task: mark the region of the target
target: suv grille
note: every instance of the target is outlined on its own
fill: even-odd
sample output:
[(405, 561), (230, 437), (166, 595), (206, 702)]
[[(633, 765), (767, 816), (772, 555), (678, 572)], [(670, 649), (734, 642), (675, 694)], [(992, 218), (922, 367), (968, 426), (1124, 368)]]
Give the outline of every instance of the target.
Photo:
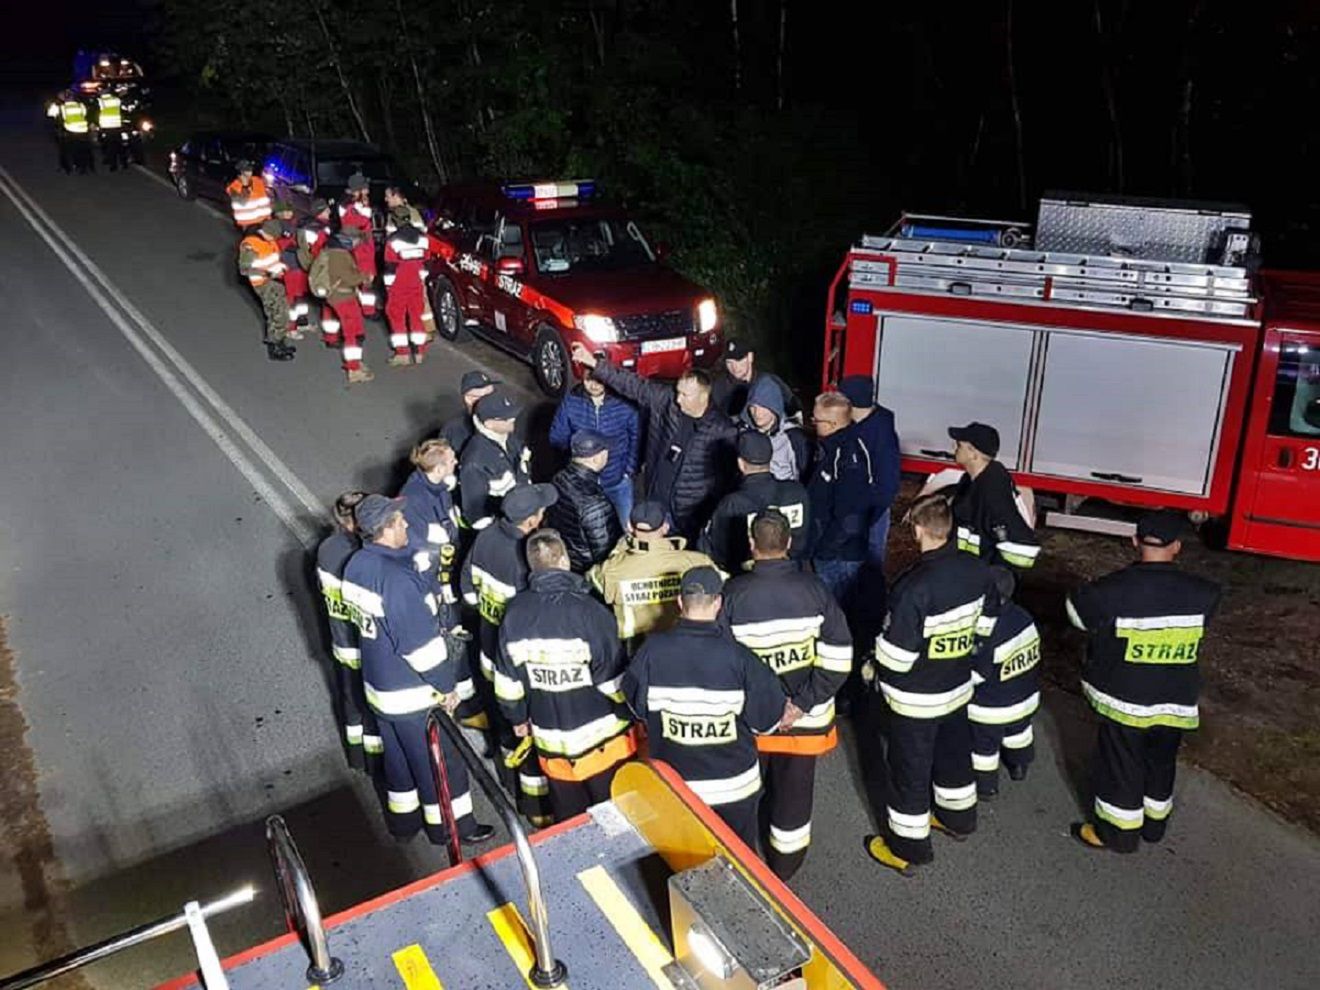
[(693, 315), (691, 311), (679, 309), (659, 313), (622, 316), (614, 317), (614, 322), (621, 338), (633, 340), (687, 336), (693, 331)]

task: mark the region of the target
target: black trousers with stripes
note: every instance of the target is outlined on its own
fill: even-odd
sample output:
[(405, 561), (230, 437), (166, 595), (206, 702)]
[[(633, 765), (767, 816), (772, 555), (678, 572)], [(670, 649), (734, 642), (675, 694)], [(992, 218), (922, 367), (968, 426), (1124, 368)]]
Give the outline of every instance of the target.
[(1172, 806), (1177, 756), (1184, 730), (1160, 726), (1143, 729), (1132, 728), (1102, 717), (1099, 726), (1091, 773), (1095, 802), (1093, 812), (1096, 831), (1106, 845), (1118, 852), (1135, 852), (1141, 840), (1158, 843), (1164, 836)]
[[(974, 767), (979, 791), (997, 789), (999, 778), (999, 762), (1011, 770), (1019, 768), (1026, 769), (1034, 760), (1035, 750), (1032, 729), (1032, 715), (1006, 724), (996, 724), (971, 722), (970, 726)], [(995, 764), (993, 768), (988, 768), (991, 761)]]
[(335, 664), (340, 714), (344, 728), (346, 749), (350, 765), (374, 775), (379, 772), (382, 758), (380, 728), (375, 714), (365, 700), (361, 671), (335, 660)]
[(570, 781), (547, 777), (549, 792), (549, 802), (555, 822), (562, 822), (584, 812), (591, 806), (610, 800), (610, 789), (618, 768), (628, 761), (624, 760), (592, 776), (580, 780)]
[[(424, 828), (431, 843), (445, 845), (447, 835), (439, 805), (439, 799), (426, 736), (426, 712), (380, 719), (386, 794), (386, 821), (391, 834), (405, 839)], [(469, 835), (476, 828), (469, 778), (465, 762), (442, 730), (440, 737), (450, 795), (460, 836)]]
[(769, 825), (768, 834), (765, 838), (766, 862), (781, 880), (787, 881), (799, 870), (805, 859), (809, 844), (814, 794), (814, 781), (817, 757), (777, 753), (761, 755), (761, 765)]
[(933, 796), (936, 813), (943, 825), (960, 834), (968, 834), (976, 830), (976, 793), (971, 758), (971, 733), (965, 705), (953, 712), (938, 718), (912, 718), (891, 711), (888, 726), (888, 747), (889, 789), (886, 801), (888, 820), (887, 842), (895, 854), (914, 863), (926, 863), (934, 858), (928, 830)]

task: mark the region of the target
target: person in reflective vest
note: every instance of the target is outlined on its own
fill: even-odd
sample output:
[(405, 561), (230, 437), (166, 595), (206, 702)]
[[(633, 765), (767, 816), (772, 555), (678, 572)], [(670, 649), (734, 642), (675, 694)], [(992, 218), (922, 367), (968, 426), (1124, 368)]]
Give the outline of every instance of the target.
[(1072, 624), (1088, 633), (1088, 648), (1082, 676), (1083, 693), (1100, 718), (1091, 774), (1094, 800), (1092, 821), (1072, 825), (1072, 835), (1089, 848), (1134, 853), (1142, 840), (1153, 843), (1163, 839), (1172, 810), (1177, 753), (1184, 734), (1199, 727), (1200, 652), (1207, 626), (1218, 606), (1222, 589), (1211, 580), (1179, 571), (1176, 565), (1187, 523), (1182, 513), (1164, 511), (1145, 514), (1138, 522), (1134, 543), (1141, 559), (1123, 569), (1077, 589), (1067, 598), (1067, 613)]
[(366, 496), (365, 492), (351, 491), (338, 496), (332, 511), (338, 528), (318, 546), (316, 559), (317, 577), (328, 619), (332, 657), (335, 662), (339, 707), (350, 765), (375, 775), (384, 748), (376, 719), (363, 696), (359, 634), (342, 594), (343, 574), (349, 560), (361, 547), (353, 512)]
[(778, 677), (791, 705), (781, 731), (756, 736), (769, 809), (767, 863), (780, 879), (788, 881), (803, 864), (810, 841), (816, 759), (836, 747), (835, 697), (852, 670), (852, 638), (844, 613), (820, 579), (799, 569), (789, 557), (792, 527), (785, 514), (772, 508), (757, 513), (751, 526), (752, 570), (733, 578), (726, 587), (724, 609), (733, 637), (757, 655)]
[[(341, 593), (359, 631), (364, 696), (379, 721), (383, 746), (386, 821), (391, 834), (406, 839), (424, 828), (432, 844), (445, 845), (447, 834), (428, 747), (426, 721), (433, 706), (452, 714), (460, 701), (455, 687), (456, 664), (448, 639), (437, 620), (437, 608), (429, 581), (414, 570), (408, 545), (405, 499), (372, 494), (361, 500), (355, 511), (355, 521), (364, 545), (346, 564)], [(475, 820), (467, 767), (446, 733), (440, 732), (440, 742), (448, 779), (450, 803), (460, 839), (468, 845), (492, 838), (494, 829)]]
[(272, 217), (272, 203), (264, 181), (260, 176), (255, 175), (253, 163), (248, 160), (241, 160), (236, 165), (237, 177), (226, 186), (225, 192), (229, 199), (235, 224), (245, 232), (254, 228)]
[(1040, 553), (1040, 543), (1032, 526), (1027, 522), (1019, 505), (1020, 495), (1007, 469), (996, 459), (1000, 448), (1000, 435), (993, 426), (975, 422), (962, 427), (949, 427), (948, 434), (955, 443), (954, 460), (966, 472), (953, 491), (952, 506), (957, 528), (958, 549), (978, 556), (988, 564), (1006, 564), (1021, 572), (1033, 567)]
[(391, 366), (400, 367), (423, 363), (428, 342), (435, 333), (433, 316), (426, 302), (427, 261), (430, 256), (430, 238), (423, 230), (410, 224), (403, 224), (387, 236), (384, 253), (385, 269), (383, 279), (387, 292), (386, 315), (390, 330)]
[(277, 220), (266, 220), (256, 231), (245, 236), (240, 243), (238, 254), (239, 272), (246, 278), (261, 302), (264, 314), (265, 330), (263, 338), (271, 361), (287, 361), (293, 359), (295, 349), (286, 342), (288, 313), (282, 281), (285, 269), (285, 263), (277, 243), (282, 228)]
[(362, 173), (358, 172), (350, 176), (347, 182), (347, 201), (337, 208), (341, 230), (353, 229), (360, 234), (352, 253), (359, 269), (368, 279), (358, 288), (358, 299), (363, 315), (368, 318), (376, 316), (377, 300), (374, 284), (377, 273), (376, 250), (373, 229), (373, 210), (370, 199), (370, 184)]
[(128, 165), (128, 147), (123, 135), (123, 117), (121, 100), (114, 92), (103, 91), (97, 95), (97, 132), (104, 162), (112, 172)]
[(68, 89), (47, 106), (47, 117), (52, 123), (57, 143), (60, 167), (66, 174), (76, 171), (81, 175), (95, 170), (90, 142), (90, 128), (86, 106)]
[(967, 707), (974, 694), (972, 659), (995, 628), (999, 602), (991, 569), (978, 559), (960, 551), (952, 540), (953, 516), (947, 500), (937, 493), (917, 501), (907, 516), (922, 554), (893, 586), (883, 630), (877, 638), (871, 679), (877, 682), (888, 710), (888, 770), (885, 833), (866, 838), (866, 849), (877, 862), (907, 875), (910, 865), (932, 862), (931, 827), (955, 839), (969, 835), (977, 825), (977, 793), (971, 755), (971, 738)]
[(502, 711), (518, 737), (532, 737), (541, 769), (546, 777), (552, 814), (556, 822), (568, 819), (610, 798), (610, 785), (619, 766), (634, 756), (636, 749), (631, 717), (623, 703), (620, 681), (626, 662), (610, 611), (592, 596), (585, 579), (571, 571), (566, 545), (556, 530), (543, 528), (527, 537), (528, 587), (512, 598), (500, 627), (494, 686)]

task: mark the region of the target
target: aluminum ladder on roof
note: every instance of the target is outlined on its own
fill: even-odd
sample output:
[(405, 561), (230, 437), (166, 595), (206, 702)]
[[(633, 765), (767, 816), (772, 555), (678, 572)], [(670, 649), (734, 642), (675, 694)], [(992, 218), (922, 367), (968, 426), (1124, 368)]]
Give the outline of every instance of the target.
[(867, 235), (857, 244), (851, 266), (851, 287), (869, 289), (896, 289), (937, 294), (995, 297), (1107, 309), (1183, 313), (1203, 318), (1236, 320), (1249, 319), (1257, 299), (1253, 294), (1250, 273), (1241, 267), (1054, 251)]

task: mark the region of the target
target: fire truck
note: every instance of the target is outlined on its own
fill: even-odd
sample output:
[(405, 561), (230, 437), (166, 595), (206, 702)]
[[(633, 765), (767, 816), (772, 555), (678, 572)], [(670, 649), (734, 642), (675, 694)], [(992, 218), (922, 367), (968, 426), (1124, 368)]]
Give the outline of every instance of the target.
[(433, 232), (445, 256), (442, 264), (433, 269), (429, 286), (439, 334), (455, 342), (474, 334), (529, 362), (544, 393), (557, 398), (572, 384), (571, 343), (579, 342), (642, 375), (675, 378), (692, 365), (709, 366), (720, 353), (720, 321), (716, 303), (709, 293), (665, 265), (665, 247), (651, 244), (626, 211), (597, 201), (595, 181), (579, 180), (517, 184), (450, 187), (440, 192), (440, 222)]
[(824, 383), (828, 386), (848, 374), (874, 375), (878, 401), (894, 410), (905, 470), (930, 474), (950, 466), (949, 425), (981, 420), (1001, 433), (1000, 458), (1017, 480), (1040, 496), (1047, 524), (1116, 533), (1133, 532), (1114, 505), (1185, 510), (1197, 524), (1213, 519), (1233, 549), (1320, 562), (1320, 273), (1262, 270), (1250, 212), (1236, 206), (1051, 194), (1041, 200), (1035, 224), (907, 215), (884, 236), (863, 236), (848, 253), (831, 286), (825, 329)]

